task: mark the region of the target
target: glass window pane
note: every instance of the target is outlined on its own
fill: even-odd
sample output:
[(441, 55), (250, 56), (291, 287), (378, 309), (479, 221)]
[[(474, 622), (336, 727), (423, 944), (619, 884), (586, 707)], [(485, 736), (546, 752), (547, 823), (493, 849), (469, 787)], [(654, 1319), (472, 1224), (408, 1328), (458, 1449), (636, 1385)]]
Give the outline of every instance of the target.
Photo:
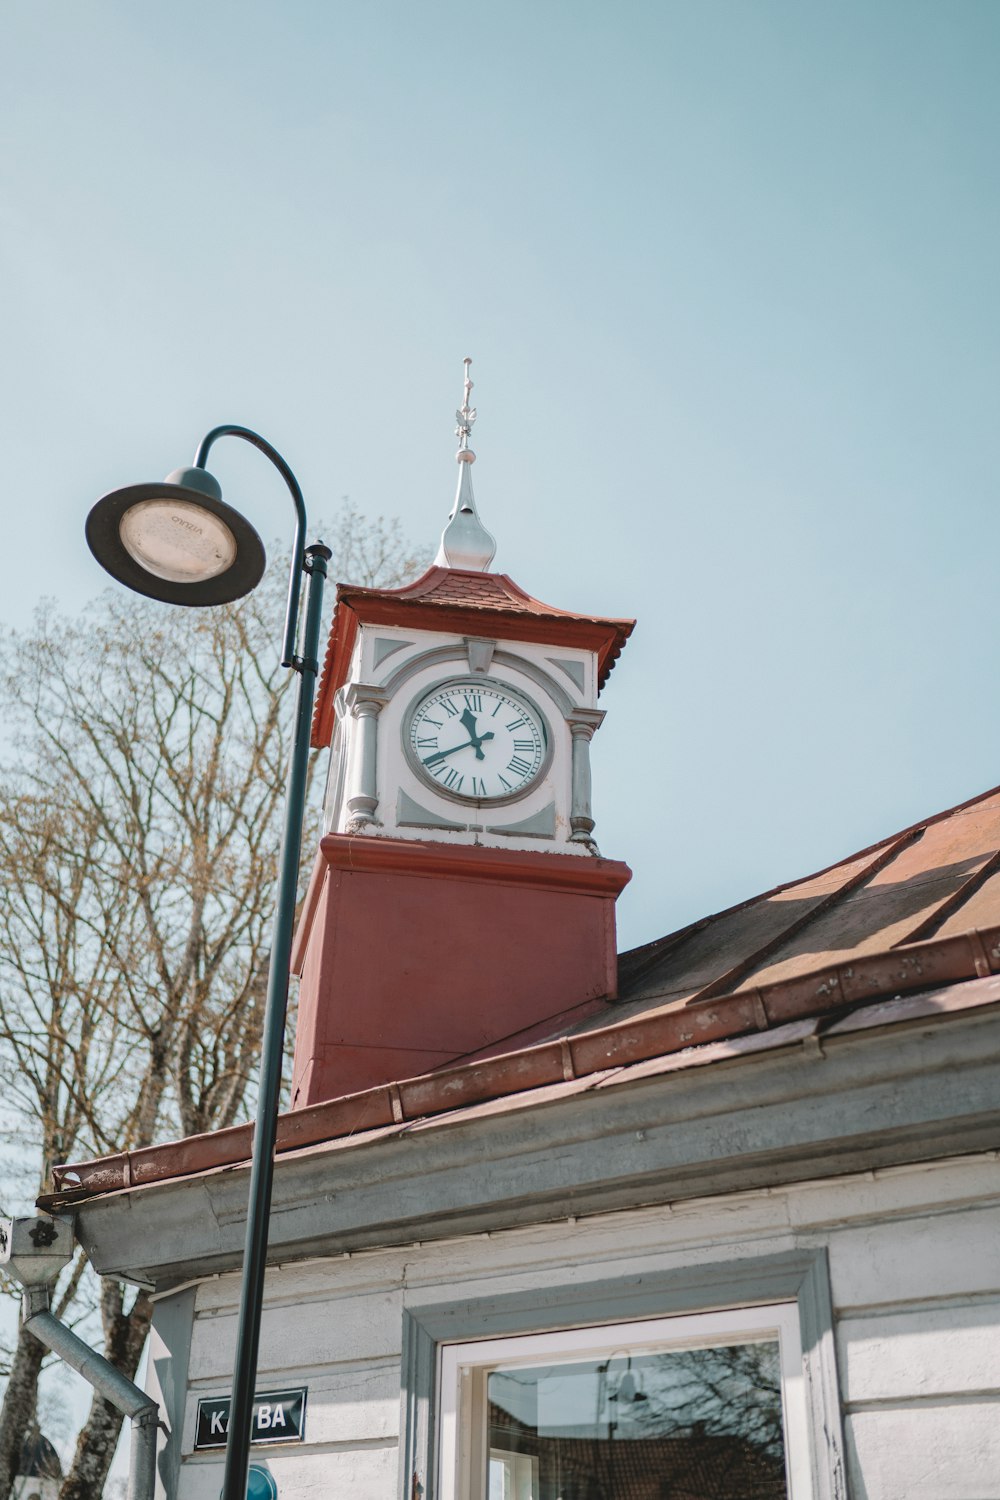
[(609, 1357), (493, 1370), (486, 1378), (490, 1500), (787, 1500), (778, 1342), (767, 1341), (630, 1353), (616, 1352)]

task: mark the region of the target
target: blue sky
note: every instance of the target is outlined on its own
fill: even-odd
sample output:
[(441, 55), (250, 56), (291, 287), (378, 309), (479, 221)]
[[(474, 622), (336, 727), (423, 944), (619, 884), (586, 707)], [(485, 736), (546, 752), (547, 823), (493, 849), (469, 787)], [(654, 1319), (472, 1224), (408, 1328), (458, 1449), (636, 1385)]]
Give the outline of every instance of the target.
[[(104, 586), (82, 538), (83, 517), (101, 491), (187, 463), (203, 430), (226, 420), (258, 427), (286, 453), (318, 514), (347, 494), (362, 510), (399, 516), (411, 537), (434, 547), (455, 486), (453, 421), (466, 353), (474, 358), (478, 501), (499, 543), (497, 565), (542, 599), (567, 608), (638, 617), (639, 626), (604, 695), (609, 718), (595, 741), (595, 807), (602, 850), (632, 863), (637, 877), (619, 905), (622, 941), (635, 944), (837, 857), (998, 781), (997, 612), (1000, 265), (1000, 7), (990, 0), (805, 3), (789, 0), (449, 3), (130, 3), (9, 0), (3, 14), (4, 87), (0, 96), (0, 438), (5, 480), (0, 618), (22, 626), (43, 593), (72, 611)], [(213, 467), (267, 537), (287, 525), (281, 484), (257, 456), (229, 444)]]

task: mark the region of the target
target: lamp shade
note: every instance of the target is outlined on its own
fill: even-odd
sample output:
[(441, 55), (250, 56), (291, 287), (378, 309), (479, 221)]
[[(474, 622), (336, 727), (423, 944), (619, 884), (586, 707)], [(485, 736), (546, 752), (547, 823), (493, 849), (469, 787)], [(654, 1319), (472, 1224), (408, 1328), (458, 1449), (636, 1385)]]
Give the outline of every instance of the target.
[(108, 493), (95, 504), (86, 521), (86, 537), (94, 557), (111, 576), (136, 592), (161, 601), (195, 608), (232, 602), (250, 592), (261, 579), (266, 563), (265, 549), (257, 533), (245, 518), (222, 500), (221, 489), (214, 477), (202, 468), (177, 469), (162, 482), (134, 485)]

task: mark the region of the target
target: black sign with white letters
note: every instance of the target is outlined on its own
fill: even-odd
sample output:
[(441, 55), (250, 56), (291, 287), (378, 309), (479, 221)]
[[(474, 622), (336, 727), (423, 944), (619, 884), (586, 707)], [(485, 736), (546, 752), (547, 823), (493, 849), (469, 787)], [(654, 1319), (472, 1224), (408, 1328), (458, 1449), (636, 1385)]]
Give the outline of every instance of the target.
[[(273, 1392), (259, 1393), (254, 1397), (251, 1444), (295, 1442), (304, 1440), (307, 1387)], [(231, 1397), (202, 1397), (198, 1403), (194, 1449), (224, 1448), (227, 1440)]]

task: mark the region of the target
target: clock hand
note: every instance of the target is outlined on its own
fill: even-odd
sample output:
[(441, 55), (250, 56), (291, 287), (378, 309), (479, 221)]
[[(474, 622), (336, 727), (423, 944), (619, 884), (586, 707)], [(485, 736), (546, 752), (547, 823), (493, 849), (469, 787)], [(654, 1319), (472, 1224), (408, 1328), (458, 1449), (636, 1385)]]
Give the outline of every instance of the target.
[(487, 736), (478, 736), (476, 729), (476, 718), (473, 712), (467, 707), (463, 712), (460, 719), (470, 737), (469, 744), (474, 748), (477, 759), (481, 760), (485, 758), (481, 748), (483, 741)]
[(485, 759), (479, 747), (482, 743), (495, 737), (491, 730), (474, 740), (440, 751), (429, 757), (421, 763), (425, 766), (430, 766), (459, 750), (472, 747), (476, 749), (477, 757), (481, 759)]

